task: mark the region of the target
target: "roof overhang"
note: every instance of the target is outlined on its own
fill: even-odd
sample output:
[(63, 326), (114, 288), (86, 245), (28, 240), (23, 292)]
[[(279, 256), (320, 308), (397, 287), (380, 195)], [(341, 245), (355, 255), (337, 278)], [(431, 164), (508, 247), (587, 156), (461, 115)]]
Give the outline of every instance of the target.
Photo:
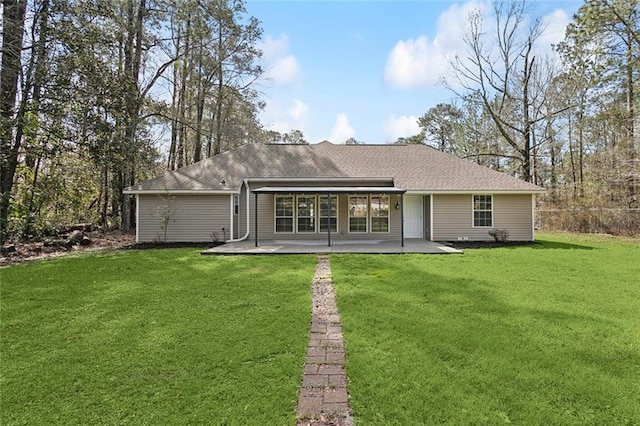
[(125, 189), (122, 194), (131, 195), (141, 194), (148, 195), (221, 195), (238, 194), (241, 192), (238, 190), (143, 190)]
[(252, 189), (251, 192), (259, 194), (273, 194), (277, 193), (294, 194), (308, 193), (321, 194), (361, 194), (365, 193), (396, 194), (402, 194), (407, 191), (404, 189), (393, 187), (380, 187), (376, 186), (364, 187), (348, 187), (343, 186), (329, 187), (325, 186), (321, 187), (303, 186), (293, 187), (268, 187)]
[(434, 194), (449, 195), (472, 194), (478, 195), (479, 194), (505, 194), (514, 195), (521, 194), (519, 195), (534, 194), (542, 194), (546, 192), (546, 190), (542, 188), (538, 190), (502, 190), (480, 189), (476, 190), (472, 189), (466, 190), (440, 190), (424, 191), (408, 190), (407, 194), (423, 195)]
[(373, 183), (394, 183), (394, 177), (248, 177), (246, 180), (253, 183), (266, 182), (285, 182), (289, 183), (294, 182), (298, 183), (323, 182), (343, 182), (356, 183), (360, 182)]

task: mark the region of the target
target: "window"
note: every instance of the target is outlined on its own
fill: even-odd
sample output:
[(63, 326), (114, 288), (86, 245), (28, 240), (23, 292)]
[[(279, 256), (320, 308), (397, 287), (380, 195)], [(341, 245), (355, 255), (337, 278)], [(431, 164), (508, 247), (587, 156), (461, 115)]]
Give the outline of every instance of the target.
[(473, 195), (473, 227), (493, 227), (492, 216), (492, 195)]
[(389, 232), (389, 196), (386, 195), (371, 196), (371, 212), (370, 210), (371, 217), (370, 219), (371, 223), (370, 228), (372, 232)]
[(236, 215), (236, 217), (239, 213), (239, 194), (234, 194), (233, 198), (234, 208), (234, 215)]
[(316, 218), (316, 200), (315, 196), (302, 195), (297, 197), (297, 232), (315, 232), (316, 230), (315, 224)]
[(275, 232), (293, 232), (294, 204), (294, 196), (275, 196)]
[(349, 232), (367, 232), (368, 208), (368, 200), (367, 196), (349, 196)]
[(319, 228), (320, 232), (327, 232), (327, 221), (330, 220), (330, 228), (331, 232), (337, 232), (337, 223), (338, 201), (338, 196), (331, 196), (331, 208), (329, 212), (329, 196), (320, 196), (319, 199), (320, 214), (319, 215)]

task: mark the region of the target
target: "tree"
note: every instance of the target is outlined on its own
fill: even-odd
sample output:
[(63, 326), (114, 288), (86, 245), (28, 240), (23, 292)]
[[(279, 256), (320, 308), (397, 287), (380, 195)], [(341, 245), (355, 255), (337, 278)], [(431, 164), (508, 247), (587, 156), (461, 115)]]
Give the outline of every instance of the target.
[(172, 20), (173, 42), (172, 50), (181, 57), (173, 66), (172, 85), (172, 99), (168, 114), (171, 127), (171, 141), (167, 166), (172, 170), (232, 148), (256, 138), (260, 131), (256, 115), (263, 106), (254, 87), (257, 79), (263, 74), (258, 61), (261, 55), (257, 45), (262, 33), (258, 19), (247, 17), (243, 2), (238, 0), (231, 1), (199, 2), (187, 1), (178, 5), (177, 16)]
[(347, 139), (344, 144), (347, 145), (360, 145), (365, 143), (359, 140), (354, 137), (351, 137)]
[(462, 112), (454, 105), (441, 103), (430, 109), (422, 116), (418, 118), (418, 123), (421, 128), (427, 143), (444, 152), (455, 153), (457, 150), (457, 140), (460, 134), (460, 121), (462, 117)]
[[(565, 80), (569, 86), (574, 88), (571, 102), (574, 107), (569, 122), (569, 150), (574, 186), (574, 198), (588, 197), (582, 203), (618, 205), (629, 207), (639, 204), (640, 176), (638, 165), (638, 119), (640, 68), (640, 3), (632, 0), (589, 0), (578, 10), (567, 30), (565, 39), (557, 48), (566, 64)], [(597, 186), (590, 183), (596, 179), (600, 182)]]
[(424, 143), (424, 135), (420, 133), (420, 134), (415, 135), (407, 137), (398, 137), (394, 143), (395, 144), (415, 144), (415, 145)]
[(21, 71), (21, 55), (23, 44), (23, 35), (25, 23), (26, 0), (4, 0), (3, 5), (3, 15), (2, 60), (0, 66), (0, 243), (4, 242), (14, 177), (18, 161), (19, 152), (22, 141), (15, 133), (16, 98), (19, 78)]
[[(493, 3), (495, 26), (493, 33), (487, 33), (484, 28), (484, 17), (480, 11), (473, 12), (469, 17), (468, 27), (464, 39), (469, 51), (468, 62), (458, 57), (451, 62), (458, 84), (469, 92), (475, 94), (495, 124), (500, 135), (511, 148), (513, 152), (510, 156), (519, 162), (523, 180), (533, 181), (532, 154), (536, 147), (534, 139), (535, 125), (546, 118), (540, 111), (543, 88), (538, 77), (550, 70), (543, 67), (541, 58), (536, 58), (535, 45), (542, 31), (542, 27), (539, 19), (528, 19), (526, 1), (520, 0), (512, 2), (498, 1)], [(459, 94), (450, 83), (449, 87), (462, 98), (467, 94)], [(553, 116), (561, 111), (553, 111)], [(488, 34), (493, 37), (487, 41)]]
[(628, 141), (631, 157), (637, 156), (637, 143), (634, 139), (636, 122), (637, 84), (640, 77), (640, 3), (634, 0), (588, 0), (578, 11), (574, 17), (574, 22), (568, 26), (565, 41), (559, 45), (560, 52), (564, 53), (566, 61), (574, 67), (584, 68), (594, 85), (611, 87), (611, 91), (622, 91), (626, 113), (623, 117), (623, 123)]
[(282, 140), (283, 144), (308, 144), (310, 143), (306, 140), (304, 135), (302, 131), (298, 130), (291, 130), (291, 131), (283, 135)]

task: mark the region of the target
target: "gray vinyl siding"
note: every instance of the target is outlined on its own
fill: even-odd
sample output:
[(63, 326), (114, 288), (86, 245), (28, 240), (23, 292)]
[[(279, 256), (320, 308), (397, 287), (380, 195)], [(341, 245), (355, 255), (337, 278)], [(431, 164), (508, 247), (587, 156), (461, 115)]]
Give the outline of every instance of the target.
[(437, 241), (455, 241), (462, 237), (470, 241), (493, 240), (488, 231), (494, 228), (499, 229), (505, 229), (509, 231), (509, 240), (516, 241), (533, 241), (532, 228), (532, 194), (517, 195), (503, 194), (493, 194), (493, 227), (473, 227), (473, 213), (472, 200), (473, 194), (451, 195), (433, 194), (433, 239)]
[[(139, 203), (138, 210), (138, 242), (211, 242), (215, 239), (222, 241), (226, 233), (226, 238), (230, 238), (230, 195), (175, 195), (168, 198), (157, 195), (141, 195), (137, 198)], [(166, 240), (165, 239), (161, 221), (162, 211), (166, 211), (166, 207), (170, 208), (171, 218), (167, 227)]]
[(509, 231), (509, 240), (516, 241), (533, 241), (534, 237), (532, 228), (533, 218), (532, 202), (533, 195), (529, 194), (523, 195), (494, 195), (494, 228), (501, 229), (505, 229)]
[[(332, 232), (332, 240), (401, 240), (401, 230), (400, 211), (395, 209), (395, 202), (400, 200), (400, 195), (390, 194), (390, 232), (386, 233), (379, 232), (353, 233), (348, 233), (348, 194), (338, 194), (338, 232)], [(274, 208), (275, 198), (275, 194), (260, 194), (258, 197), (258, 239), (263, 240), (311, 240), (315, 239), (322, 240), (327, 238), (326, 232), (282, 233), (275, 233)], [(254, 222), (255, 194), (251, 194), (250, 203), (250, 239), (254, 238), (255, 227)]]

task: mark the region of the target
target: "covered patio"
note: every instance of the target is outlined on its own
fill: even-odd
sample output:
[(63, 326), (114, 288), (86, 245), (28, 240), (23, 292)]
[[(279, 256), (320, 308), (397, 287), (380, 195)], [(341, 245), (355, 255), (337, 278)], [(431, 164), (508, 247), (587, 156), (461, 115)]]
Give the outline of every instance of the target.
[(248, 240), (228, 243), (205, 250), (200, 254), (207, 255), (284, 254), (321, 254), (344, 253), (375, 254), (403, 254), (407, 253), (428, 254), (445, 254), (462, 253), (462, 251), (441, 243), (420, 239), (405, 239), (402, 246), (399, 241), (387, 240), (360, 240), (356, 241), (342, 240), (334, 240), (329, 247), (326, 241), (318, 240), (261, 240), (257, 248), (253, 241)]

